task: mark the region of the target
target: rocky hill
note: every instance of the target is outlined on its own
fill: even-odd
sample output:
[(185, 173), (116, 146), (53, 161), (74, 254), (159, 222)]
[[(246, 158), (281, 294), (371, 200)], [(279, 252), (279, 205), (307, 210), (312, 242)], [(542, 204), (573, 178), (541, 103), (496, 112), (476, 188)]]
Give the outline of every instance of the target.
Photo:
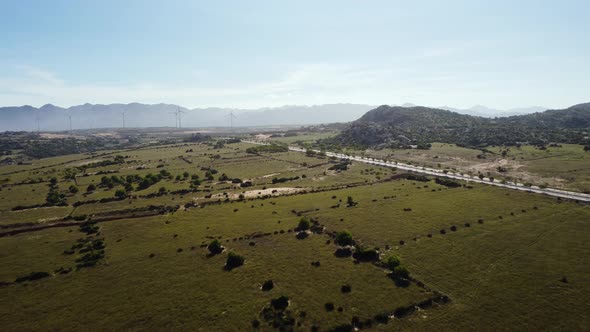
[(418, 106), (414, 107), (392, 107), (384, 105), (370, 111), (357, 120), (351, 123), (332, 142), (337, 144), (367, 147), (402, 147), (412, 145), (422, 145), (433, 142), (442, 142), (458, 144), (462, 146), (483, 147), (490, 145), (514, 145), (519, 143), (542, 144), (553, 142), (587, 144), (590, 128), (590, 103), (576, 105), (562, 110), (554, 110), (524, 115), (492, 119), (461, 114), (445, 110)]

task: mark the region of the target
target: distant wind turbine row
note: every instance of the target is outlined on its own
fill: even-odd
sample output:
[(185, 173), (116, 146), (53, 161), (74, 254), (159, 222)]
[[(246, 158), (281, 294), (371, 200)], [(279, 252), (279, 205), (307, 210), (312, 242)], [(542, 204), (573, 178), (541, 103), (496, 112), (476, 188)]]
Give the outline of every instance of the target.
[[(175, 128), (182, 128), (182, 114), (187, 112), (181, 110), (178, 107), (177, 111), (169, 112), (169, 114), (174, 114), (175, 120)], [(35, 114), (35, 121), (36, 131), (40, 133), (41, 127), (41, 118), (38, 110)], [(231, 112), (226, 115), (229, 117), (229, 126), (231, 131), (233, 131), (234, 125), (234, 121), (237, 117), (232, 110)], [(67, 121), (66, 126), (71, 133), (73, 130), (73, 124), (72, 119), (73, 115), (70, 111), (67, 115)], [(122, 128), (126, 128), (126, 119), (127, 111), (121, 111), (122, 123)]]

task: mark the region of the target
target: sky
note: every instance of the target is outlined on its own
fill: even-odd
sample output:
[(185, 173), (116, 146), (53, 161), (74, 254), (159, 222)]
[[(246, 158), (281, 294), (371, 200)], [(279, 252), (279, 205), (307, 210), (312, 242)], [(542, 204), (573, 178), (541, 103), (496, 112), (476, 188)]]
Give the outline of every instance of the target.
[(55, 104), (64, 107), (86, 103), (171, 103), (189, 107), (224, 107), (247, 108), (334, 103), (387, 104), (412, 104), (466, 108), (477, 104), (502, 109), (539, 105), (551, 108), (562, 108), (590, 100), (590, 1), (503, 1), (346, 1), (254, 1), (162, 1), (140, 0), (62, 1), (0, 0), (0, 106)]

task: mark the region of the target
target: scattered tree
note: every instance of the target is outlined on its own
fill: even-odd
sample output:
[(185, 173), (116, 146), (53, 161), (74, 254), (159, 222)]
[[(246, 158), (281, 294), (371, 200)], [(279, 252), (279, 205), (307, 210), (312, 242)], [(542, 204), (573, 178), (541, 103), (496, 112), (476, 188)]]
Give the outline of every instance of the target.
[(127, 195), (126, 191), (123, 189), (117, 189), (115, 193), (115, 197), (120, 198), (118, 199), (122, 199), (126, 197)]
[(347, 206), (350, 207), (356, 206), (359, 203), (355, 202), (354, 202), (353, 198), (350, 196), (348, 196), (347, 199)]
[(243, 265), (245, 260), (244, 257), (239, 255), (232, 252), (231, 251), (228, 255), (225, 267), (226, 270), (230, 271), (233, 269)]
[(386, 264), (389, 269), (393, 271), (396, 267), (400, 266), (401, 262), (400, 258), (398, 256), (392, 255), (387, 258)]
[(223, 252), (224, 248), (221, 244), (217, 239), (216, 239), (212, 241), (207, 247), (209, 251), (212, 255), (221, 254), (219, 253)]
[(348, 231), (344, 230), (345, 231), (338, 232), (336, 236), (335, 243), (341, 246), (353, 245), (354, 241), (353, 240), (352, 234)]
[(300, 231), (304, 231), (309, 229), (311, 224), (309, 218), (307, 217), (302, 217), (299, 222), (298, 226), (297, 226), (296, 230)]

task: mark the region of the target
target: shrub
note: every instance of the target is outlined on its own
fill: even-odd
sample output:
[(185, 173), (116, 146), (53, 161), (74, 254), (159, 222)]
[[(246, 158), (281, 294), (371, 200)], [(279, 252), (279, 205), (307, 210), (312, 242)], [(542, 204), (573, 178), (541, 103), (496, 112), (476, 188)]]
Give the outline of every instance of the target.
[(350, 293), (351, 291), (351, 286), (349, 285), (342, 285), (341, 288), (341, 292), (344, 293)]
[(392, 255), (393, 256), (389, 256), (386, 261), (386, 265), (389, 269), (393, 271), (396, 267), (400, 266), (401, 262), (400, 258), (398, 256)]
[(118, 198), (122, 199), (126, 197), (127, 195), (126, 191), (123, 189), (120, 189), (116, 190), (114, 197)]
[(326, 311), (330, 312), (334, 310), (335, 308), (334, 304), (330, 302), (326, 303), (325, 302), (325, 307)]
[(224, 248), (221, 244), (217, 239), (216, 239), (212, 241), (207, 247), (209, 251), (212, 255), (221, 254), (219, 253), (223, 252)]
[(352, 256), (352, 249), (349, 247), (341, 247), (337, 249), (334, 254), (336, 257), (340, 257), (342, 258), (344, 257), (348, 257)]
[(284, 311), (289, 305), (289, 297), (283, 295), (278, 298), (274, 299), (271, 300), (271, 305), (275, 310)]
[(337, 233), (335, 241), (336, 244), (343, 246), (353, 245), (354, 242), (351, 233), (345, 230), (338, 233)]
[(389, 315), (386, 313), (380, 313), (376, 315), (375, 314), (374, 319), (375, 321), (380, 324), (387, 324), (389, 320)]
[(261, 289), (264, 291), (269, 291), (274, 288), (274, 282), (271, 280), (266, 280), (262, 285)]
[(395, 279), (408, 279), (410, 276), (410, 274), (406, 267), (400, 265), (400, 266), (395, 267), (392, 274)]
[(226, 270), (230, 271), (233, 269), (243, 265), (245, 260), (244, 257), (239, 255), (232, 252), (231, 251), (228, 255), (225, 267)]
[(435, 181), (437, 184), (445, 186), (451, 188), (456, 188), (461, 187), (461, 184), (459, 182), (448, 179), (440, 178), (436, 178)]
[(73, 194), (77, 193), (79, 191), (78, 187), (74, 186), (76, 185), (71, 185), (69, 188), (69, 192)]
[(299, 222), (298, 226), (297, 226), (296, 230), (300, 231), (304, 231), (309, 229), (311, 224), (309, 218), (307, 217), (302, 217)]
[(348, 196), (347, 199), (347, 206), (350, 207), (356, 206), (359, 203), (355, 202), (354, 202), (353, 198), (350, 196)]
[(89, 184), (87, 187), (86, 191), (88, 192), (92, 192), (96, 190), (96, 186), (93, 184)]
[(378, 250), (374, 248), (370, 249), (358, 247), (357, 248), (353, 256), (356, 259), (360, 261), (375, 261), (379, 260), (379, 254)]
[(16, 278), (15, 282), (18, 283), (24, 282), (27, 281), (32, 281), (48, 277), (50, 276), (50, 274), (46, 272), (31, 272), (31, 273), (25, 276), (20, 277)]
[(240, 185), (240, 187), (244, 188), (253, 186), (252, 182), (246, 181), (247, 182), (242, 182)]
[(309, 237), (309, 233), (305, 231), (301, 231), (297, 233), (296, 238), (302, 240), (300, 239), (304, 239), (308, 237)]

